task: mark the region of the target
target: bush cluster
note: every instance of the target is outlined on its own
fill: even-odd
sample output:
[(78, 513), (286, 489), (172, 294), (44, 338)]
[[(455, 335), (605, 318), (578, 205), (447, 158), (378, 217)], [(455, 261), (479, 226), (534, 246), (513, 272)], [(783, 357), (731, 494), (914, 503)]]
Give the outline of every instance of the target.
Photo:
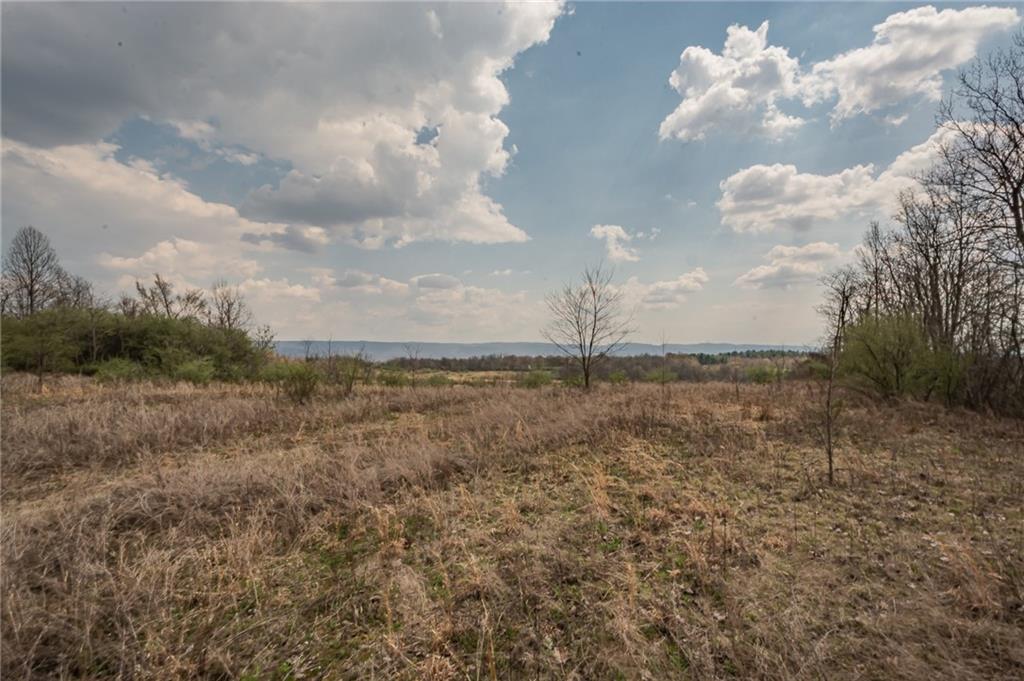
[(146, 314), (131, 316), (103, 309), (58, 307), (48, 309), (23, 317), (4, 317), (2, 327), (2, 361), (4, 368), (38, 373), (67, 372), (97, 375), (101, 380), (123, 380), (142, 377), (157, 378), (162, 377), (202, 384), (214, 380), (239, 380), (256, 376), (268, 359), (268, 351), (241, 329), (226, 329), (204, 324), (193, 318), (181, 319)]

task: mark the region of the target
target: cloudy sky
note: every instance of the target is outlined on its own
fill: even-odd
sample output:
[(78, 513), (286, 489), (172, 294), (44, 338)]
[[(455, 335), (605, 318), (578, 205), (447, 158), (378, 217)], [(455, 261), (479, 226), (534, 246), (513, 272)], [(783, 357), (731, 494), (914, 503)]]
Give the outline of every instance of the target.
[(1024, 14), (1020, 6), (865, 4), (297, 4), (5, 4), (2, 8), (2, 221), (5, 246), (18, 227), (32, 224), (49, 235), (68, 269), (89, 277), (111, 296), (158, 271), (181, 285), (204, 286), (221, 276), (242, 286), (257, 315), (283, 338), (449, 341), (537, 340), (545, 317), (543, 295), (589, 263), (609, 262), (637, 315), (639, 341), (805, 343), (818, 337), (817, 279), (849, 256), (871, 219), (888, 219), (896, 193), (927, 163), (935, 137), (934, 108), (960, 65), (1010, 41)]

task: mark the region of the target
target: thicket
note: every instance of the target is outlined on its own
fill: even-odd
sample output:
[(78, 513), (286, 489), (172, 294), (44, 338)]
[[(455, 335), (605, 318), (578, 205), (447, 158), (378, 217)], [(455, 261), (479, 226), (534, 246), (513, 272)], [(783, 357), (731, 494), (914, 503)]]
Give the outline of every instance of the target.
[(889, 228), (872, 224), (857, 252), (857, 262), (827, 279), (828, 296), (823, 306), (837, 351), (836, 375), (847, 386), (886, 398), (905, 396), (1019, 415), (1024, 414), (1024, 31), (1010, 49), (997, 51), (962, 72), (950, 97), (940, 107), (941, 142), (936, 146), (934, 164), (918, 176), (918, 188), (899, 195), (899, 207)]
[(29, 226), (16, 234), (4, 259), (0, 356), (4, 369), (33, 372), (42, 384), (45, 374), (60, 372), (94, 375), (107, 381), (162, 377), (199, 383), (257, 377), (271, 356), (272, 338), (267, 328), (249, 328), (250, 314), (239, 291), (218, 281), (209, 292), (191, 289), (178, 294), (172, 285), (157, 274), (151, 287), (137, 282), (135, 295), (124, 295), (116, 305), (99, 298), (88, 281), (66, 274), (46, 236)]

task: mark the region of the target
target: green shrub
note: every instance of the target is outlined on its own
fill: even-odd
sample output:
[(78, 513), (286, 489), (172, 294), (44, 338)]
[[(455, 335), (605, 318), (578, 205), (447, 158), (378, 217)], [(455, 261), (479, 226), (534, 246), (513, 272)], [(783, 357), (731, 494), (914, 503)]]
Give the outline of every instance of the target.
[(562, 383), (567, 386), (574, 387), (582, 387), (584, 383), (582, 374), (576, 372), (572, 372), (562, 378)]
[(238, 380), (257, 375), (269, 357), (269, 348), (265, 337), (251, 337), (243, 331), (208, 326), (195, 319), (179, 319), (147, 314), (127, 315), (99, 309), (52, 308), (24, 318), (3, 317), (3, 364), (9, 368), (40, 373), (61, 372), (85, 372), (112, 359), (121, 359), (141, 365), (149, 376), (174, 376), (180, 366), (204, 359), (213, 367), (215, 379)]
[(145, 369), (139, 364), (126, 359), (118, 358), (113, 358), (90, 367), (97, 381), (104, 383), (116, 383), (140, 380), (146, 377)]
[(434, 387), (440, 387), (449, 386), (453, 384), (450, 378), (444, 374), (438, 373), (430, 375), (426, 380), (424, 384)]
[(49, 309), (22, 319), (4, 317), (2, 324), (2, 343), (0, 347), (3, 365), (9, 369), (36, 372), (41, 387), (44, 374), (58, 372), (73, 371), (75, 367), (76, 348), (71, 321), (58, 309)]
[(396, 369), (383, 369), (378, 373), (377, 380), (379, 384), (390, 387), (401, 387), (410, 385), (410, 379), (406, 373)]
[(675, 381), (677, 378), (675, 374), (671, 370), (664, 368), (659, 368), (647, 372), (644, 377), (644, 381), (663, 384)]
[(320, 380), (319, 374), (311, 364), (303, 362), (277, 362), (266, 365), (260, 375), (260, 379), (277, 387), (278, 391), (292, 401), (298, 404), (304, 404), (310, 401), (315, 394)]
[(620, 370), (621, 371), (615, 371), (610, 374), (608, 378), (609, 382), (613, 384), (618, 385), (624, 384), (628, 382), (628, 376), (625, 372)]
[(750, 367), (746, 370), (746, 376), (747, 380), (754, 383), (763, 385), (771, 383), (778, 379), (779, 373), (775, 367), (762, 365)]
[(519, 378), (519, 384), (524, 387), (529, 388), (539, 388), (551, 384), (553, 380), (551, 375), (548, 371), (539, 369), (530, 371)]
[(201, 358), (184, 362), (175, 367), (172, 372), (172, 376), (175, 380), (188, 382), (197, 385), (204, 385), (209, 383), (214, 378), (217, 373), (212, 360), (209, 358)]
[(909, 316), (882, 316), (867, 318), (847, 328), (839, 364), (841, 374), (849, 380), (875, 391), (882, 397), (909, 395), (925, 397), (934, 388), (934, 364), (931, 360), (927, 342), (917, 320)]

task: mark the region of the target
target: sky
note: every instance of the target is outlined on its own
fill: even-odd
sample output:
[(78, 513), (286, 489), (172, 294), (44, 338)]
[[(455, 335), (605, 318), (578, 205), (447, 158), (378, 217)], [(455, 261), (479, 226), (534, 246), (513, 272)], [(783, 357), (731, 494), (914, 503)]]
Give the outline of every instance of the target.
[(539, 341), (547, 293), (597, 262), (612, 267), (641, 341), (805, 344), (819, 338), (820, 277), (849, 260), (871, 220), (890, 221), (899, 191), (914, 189), (913, 175), (926, 167), (942, 134), (934, 122), (937, 104), (963, 65), (1010, 42), (1024, 15), (1020, 4), (775, 3), (241, 4), (35, 4), (2, 4), (2, 229), (4, 247), (19, 227), (32, 224), (50, 237), (67, 270), (85, 276), (110, 298), (159, 272), (180, 287), (207, 286), (221, 278), (241, 287), (259, 322), (271, 325), (278, 337), (434, 341)]

